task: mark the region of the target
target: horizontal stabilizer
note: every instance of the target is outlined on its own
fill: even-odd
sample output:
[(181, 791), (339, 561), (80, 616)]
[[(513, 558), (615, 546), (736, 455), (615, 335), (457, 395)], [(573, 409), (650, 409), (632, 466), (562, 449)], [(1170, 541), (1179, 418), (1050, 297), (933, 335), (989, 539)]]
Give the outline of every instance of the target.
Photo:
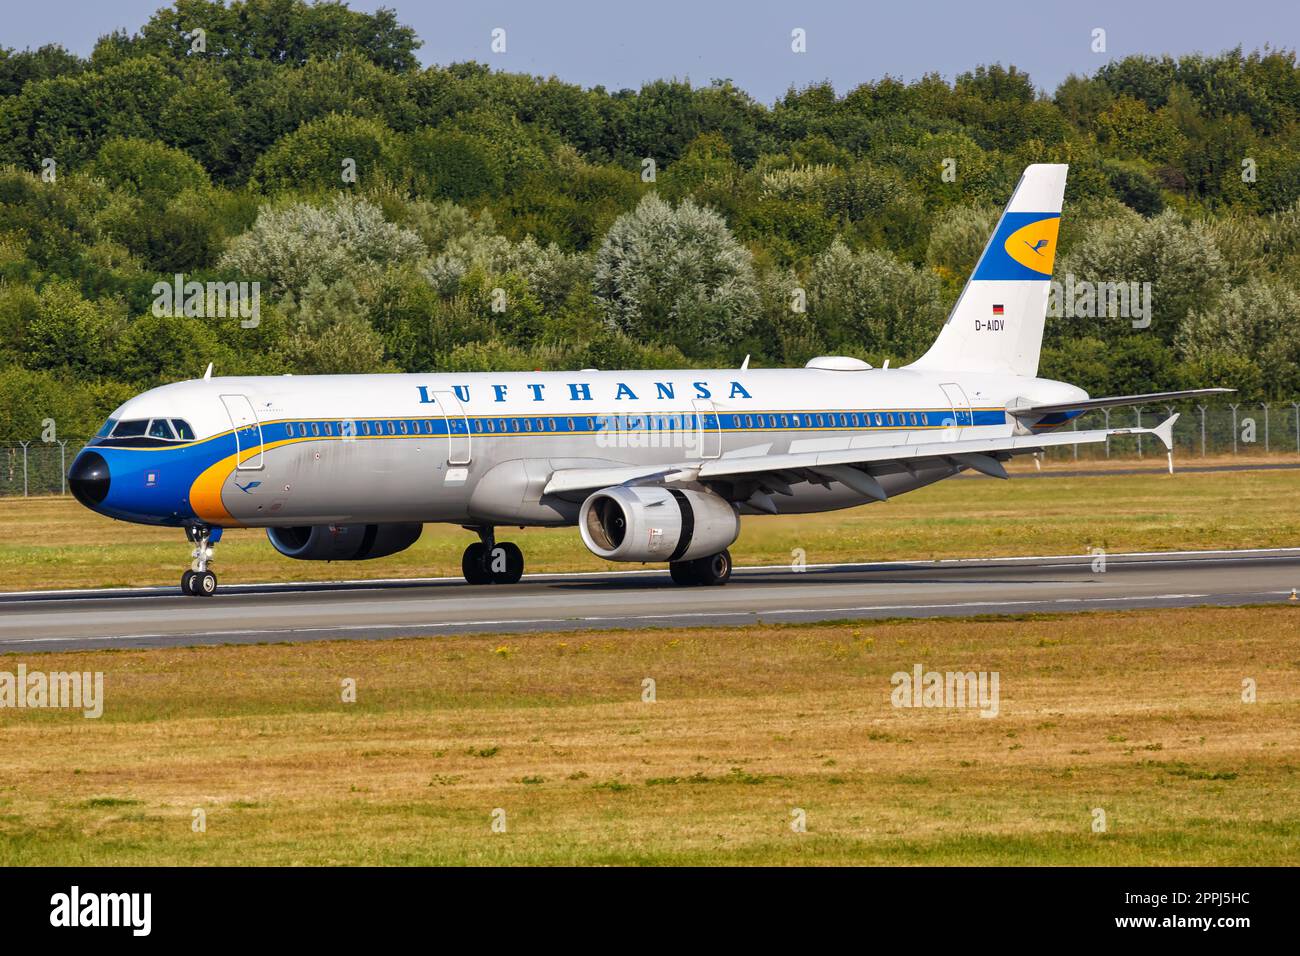
[(1080, 401), (1043, 405), (1028, 405), (1020, 407), (1008, 407), (1008, 413), (1018, 417), (1034, 417), (1058, 412), (1079, 411), (1102, 408), (1166, 403), (1191, 398), (1231, 393), (1237, 390), (1229, 388), (1206, 388), (1198, 389), (1085, 399)]

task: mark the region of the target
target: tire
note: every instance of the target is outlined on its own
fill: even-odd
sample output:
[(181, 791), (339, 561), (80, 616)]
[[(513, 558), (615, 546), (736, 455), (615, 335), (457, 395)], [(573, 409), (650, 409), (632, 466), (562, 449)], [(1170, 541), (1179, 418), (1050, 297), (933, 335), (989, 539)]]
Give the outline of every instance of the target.
[(193, 580), (195, 573), (194, 571), (187, 569), (182, 576), (180, 585), (182, 594), (193, 597), (195, 593), (192, 586)]
[(211, 571), (197, 572), (191, 580), (191, 586), (195, 595), (203, 597), (211, 597), (217, 588), (217, 576)]
[(512, 542), (505, 542), (496, 546), (504, 553), (506, 569), (501, 572), (491, 570), (494, 555), (489, 558), (489, 571), (493, 584), (513, 584), (518, 582), (522, 577), (524, 566), (524, 557), (520, 548)]
[(476, 542), (466, 548), (462, 558), (462, 573), (468, 583), (474, 585), (486, 584), (491, 583), (492, 577), (487, 567), (484, 545), (480, 542)]
[(692, 586), (700, 583), (696, 578), (693, 561), (684, 561), (682, 562), (670, 562), (669, 569), (672, 581), (678, 586)]
[(691, 562), (697, 582), (706, 586), (719, 586), (724, 585), (729, 581), (732, 571), (732, 560), (728, 549), (723, 551)]

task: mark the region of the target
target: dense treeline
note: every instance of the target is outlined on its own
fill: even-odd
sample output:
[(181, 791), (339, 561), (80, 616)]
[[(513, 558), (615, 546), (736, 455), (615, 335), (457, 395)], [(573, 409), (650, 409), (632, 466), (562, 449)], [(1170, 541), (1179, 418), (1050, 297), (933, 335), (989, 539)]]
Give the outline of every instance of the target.
[[(53, 416), (64, 434), (85, 434), (123, 397), (156, 383), (195, 376), (212, 360), (219, 373), (703, 365), (797, 364), (826, 351), (900, 363), (916, 356), (935, 335), (1024, 165), (1040, 160), (1072, 163), (1057, 272), (1080, 280), (1151, 283), (1150, 326), (1119, 317), (1050, 319), (1042, 371), (1103, 393), (1228, 383), (1257, 399), (1300, 395), (1300, 70), (1291, 51), (1125, 59), (1064, 82), (1049, 98), (1015, 67), (986, 66), (948, 81), (874, 79), (840, 96), (828, 85), (810, 85), (767, 107), (725, 81), (698, 88), (672, 80), (614, 92), (464, 64), (420, 69), (417, 37), (388, 10), (373, 15), (297, 0), (178, 0), (134, 33), (104, 36), (85, 60), (54, 46), (0, 53), (0, 438), (32, 437)], [(261, 282), (260, 323), (249, 329), (236, 317), (155, 315), (155, 282), (185, 279)]]

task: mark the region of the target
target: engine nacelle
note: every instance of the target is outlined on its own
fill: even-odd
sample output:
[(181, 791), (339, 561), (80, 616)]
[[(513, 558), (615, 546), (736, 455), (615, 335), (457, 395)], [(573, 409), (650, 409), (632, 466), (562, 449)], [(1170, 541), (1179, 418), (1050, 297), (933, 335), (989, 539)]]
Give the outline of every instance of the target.
[(716, 494), (689, 489), (673, 489), (654, 486), (617, 486), (595, 492), (583, 503), (579, 516), (580, 533), (586, 546), (599, 557), (615, 561), (652, 562), (688, 560), (721, 552), (737, 539), (739, 531), (739, 520), (735, 507)]
[(371, 559), (388, 556), (407, 549), (420, 538), (423, 528), (422, 523), (395, 523), (389, 524), (331, 525), (267, 528), (269, 541), (282, 554), (293, 559), (334, 561)]

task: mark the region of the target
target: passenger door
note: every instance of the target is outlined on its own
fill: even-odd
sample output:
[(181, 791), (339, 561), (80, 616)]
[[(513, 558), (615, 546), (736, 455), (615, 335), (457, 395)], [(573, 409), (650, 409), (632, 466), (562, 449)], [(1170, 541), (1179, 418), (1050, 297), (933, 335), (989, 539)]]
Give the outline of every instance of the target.
[(448, 438), (448, 464), (455, 466), (468, 465), (471, 460), (471, 437), (469, 421), (465, 409), (457, 396), (451, 390), (434, 390), (432, 393), (445, 420)]
[(707, 399), (694, 399), (693, 405), (697, 421), (700, 455), (704, 459), (714, 459), (719, 457), (721, 453), (721, 439), (720, 420), (712, 401)]
[(236, 466), (238, 470), (261, 470), (264, 464), (263, 437), (259, 419), (249, 399), (243, 394), (220, 395), (220, 397), (232, 424), (237, 446)]
[(956, 383), (945, 383), (940, 386), (952, 410), (952, 425), (943, 432), (944, 440), (956, 440), (960, 438), (965, 427), (970, 426), (973, 422), (969, 401), (962, 387)]

